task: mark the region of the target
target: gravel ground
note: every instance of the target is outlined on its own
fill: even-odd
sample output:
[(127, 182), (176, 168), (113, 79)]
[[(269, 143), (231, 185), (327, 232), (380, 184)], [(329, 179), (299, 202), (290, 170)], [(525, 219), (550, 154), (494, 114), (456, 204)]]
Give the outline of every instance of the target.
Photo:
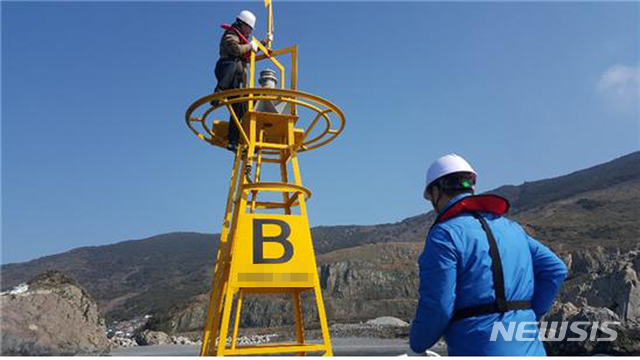
[[(356, 337), (342, 338), (332, 338), (332, 342), (335, 356), (395, 356), (405, 354), (407, 347), (407, 339), (394, 339), (360, 338)], [(119, 348), (112, 351), (109, 355), (116, 356), (197, 356), (199, 352), (199, 346), (195, 345), (157, 345), (155, 346), (140, 346), (125, 348)], [(443, 348), (436, 346), (430, 350), (442, 354), (446, 354)]]

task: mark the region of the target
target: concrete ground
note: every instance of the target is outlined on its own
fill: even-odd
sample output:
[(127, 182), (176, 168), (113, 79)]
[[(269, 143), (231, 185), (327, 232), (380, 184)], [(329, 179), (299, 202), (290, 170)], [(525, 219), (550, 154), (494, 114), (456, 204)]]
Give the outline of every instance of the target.
[[(332, 342), (335, 356), (398, 356), (406, 353), (408, 341), (407, 339), (388, 339), (366, 338), (332, 338)], [(140, 346), (125, 348), (119, 348), (112, 351), (109, 355), (116, 356), (197, 356), (199, 352), (199, 346), (193, 345), (157, 345), (155, 346)], [(443, 355), (445, 354), (444, 349), (433, 348), (431, 350)]]

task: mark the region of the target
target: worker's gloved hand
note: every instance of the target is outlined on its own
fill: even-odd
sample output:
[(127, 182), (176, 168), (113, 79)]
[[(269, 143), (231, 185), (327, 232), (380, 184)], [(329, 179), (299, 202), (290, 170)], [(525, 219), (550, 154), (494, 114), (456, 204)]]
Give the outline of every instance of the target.
[(267, 39), (265, 40), (269, 41), (273, 41), (273, 35), (272, 33), (268, 33), (267, 35)]
[(268, 44), (268, 40), (264, 40), (260, 41), (262, 45), (266, 47)]
[(255, 40), (250, 43), (252, 48), (252, 51), (257, 53), (259, 49), (257, 42)]

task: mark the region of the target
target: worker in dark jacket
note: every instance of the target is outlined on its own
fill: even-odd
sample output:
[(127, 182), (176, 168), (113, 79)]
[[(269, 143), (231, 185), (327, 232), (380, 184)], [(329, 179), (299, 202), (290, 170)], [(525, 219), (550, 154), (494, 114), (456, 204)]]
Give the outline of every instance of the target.
[[(422, 353), (444, 336), (448, 346), (448, 355), (546, 355), (539, 337), (536, 322), (548, 311), (566, 275), (566, 266), (552, 251), (531, 237), (515, 222), (504, 217), (509, 207), (508, 200), (494, 195), (473, 195), (477, 172), (461, 157), (451, 154), (439, 158), (428, 171), (424, 195), (432, 204), (438, 215), (427, 237), (424, 250), (418, 259), (420, 273), (419, 302), (411, 327), (410, 347), (413, 352)], [(499, 330), (527, 326), (520, 336), (503, 336), (504, 332), (496, 332), (495, 325)]]
[[(215, 73), (218, 82), (214, 92), (233, 89), (241, 88), (244, 81), (247, 65), (252, 51), (257, 53), (258, 49), (258, 45), (250, 40), (251, 34), (255, 26), (256, 18), (254, 14), (247, 10), (243, 10), (238, 15), (235, 22), (231, 25), (223, 24), (222, 27), (225, 31), (220, 41), (219, 52), (220, 57), (216, 64)], [(233, 151), (237, 148), (239, 137), (239, 131), (231, 116), (229, 121), (228, 142), (227, 148)], [(231, 106), (240, 121), (246, 110), (247, 104), (243, 102), (234, 104)], [(212, 101), (210, 105), (217, 106), (217, 101)], [(261, 43), (266, 45), (266, 40)]]

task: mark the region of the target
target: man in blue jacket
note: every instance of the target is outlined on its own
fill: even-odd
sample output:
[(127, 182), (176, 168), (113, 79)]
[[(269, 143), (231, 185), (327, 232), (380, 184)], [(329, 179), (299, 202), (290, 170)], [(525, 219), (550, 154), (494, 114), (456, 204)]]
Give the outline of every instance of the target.
[(441, 336), (445, 336), (449, 355), (547, 355), (539, 338), (536, 322), (548, 311), (566, 275), (566, 266), (552, 251), (531, 237), (515, 222), (503, 217), (510, 205), (507, 200), (495, 195), (474, 195), (476, 172), (463, 158), (454, 154), (449, 154), (438, 159), (428, 170), (424, 197), (431, 201), (438, 216), (428, 234), (424, 250), (418, 260), (420, 272), (419, 302), (411, 328), (410, 345), (412, 351), (422, 353), (436, 343)]

